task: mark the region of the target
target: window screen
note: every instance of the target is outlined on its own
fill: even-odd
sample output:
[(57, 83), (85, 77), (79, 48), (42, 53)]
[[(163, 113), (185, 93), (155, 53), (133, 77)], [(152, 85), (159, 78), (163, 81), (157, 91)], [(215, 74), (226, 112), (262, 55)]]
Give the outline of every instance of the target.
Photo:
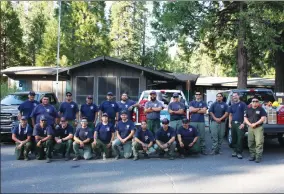
[(94, 91), (94, 77), (77, 77), (76, 90), (76, 101), (78, 105), (84, 104), (86, 100), (85, 100), (87, 95), (92, 95), (93, 97)]
[(114, 96), (114, 98), (115, 102), (117, 99), (115, 98), (116, 96), (116, 77), (99, 77), (98, 80), (98, 105), (100, 105), (105, 99), (106, 101), (106, 96), (108, 92), (112, 92)]
[(138, 101), (139, 97), (139, 78), (125, 78), (121, 77), (120, 90), (120, 94), (123, 94), (121, 93), (125, 92), (129, 95), (128, 96), (131, 100)]

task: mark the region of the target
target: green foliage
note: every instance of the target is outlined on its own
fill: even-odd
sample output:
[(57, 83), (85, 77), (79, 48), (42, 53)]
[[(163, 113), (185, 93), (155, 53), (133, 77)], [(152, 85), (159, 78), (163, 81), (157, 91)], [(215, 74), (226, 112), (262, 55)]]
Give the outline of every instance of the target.
[(1, 100), (6, 96), (11, 93), (13, 93), (17, 91), (16, 85), (12, 86), (13, 87), (8, 87), (8, 85), (7, 81), (5, 81), (1, 80), (1, 85), (0, 98)]

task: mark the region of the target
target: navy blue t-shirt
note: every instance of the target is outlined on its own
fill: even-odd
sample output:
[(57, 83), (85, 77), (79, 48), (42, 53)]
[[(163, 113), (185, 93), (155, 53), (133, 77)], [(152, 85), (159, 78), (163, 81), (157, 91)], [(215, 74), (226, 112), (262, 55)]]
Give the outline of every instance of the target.
[(195, 137), (199, 136), (198, 133), (197, 129), (194, 127), (190, 125), (189, 126), (187, 129), (182, 126), (178, 129), (177, 134), (180, 135), (181, 135), (182, 140), (193, 142), (193, 141)]
[(55, 137), (64, 138), (68, 136), (69, 134), (73, 134), (73, 127), (71, 125), (67, 124), (66, 128), (64, 130), (60, 124), (60, 128), (56, 130), (55, 131)]
[(84, 128), (80, 127), (79, 129), (78, 127), (75, 133), (75, 136), (82, 141), (86, 140), (88, 138), (92, 139), (93, 137), (92, 130), (88, 127)]
[[(183, 103), (179, 102), (171, 102), (168, 107), (168, 109), (173, 111), (177, 111), (181, 109), (185, 110), (183, 109), (185, 109), (185, 105)], [(176, 120), (180, 120), (184, 118), (184, 115), (180, 114), (170, 114), (170, 119), (171, 121)]]
[(145, 131), (141, 128), (137, 130), (134, 137), (138, 138), (138, 139), (144, 143), (148, 144), (152, 141), (153, 143), (154, 139), (154, 135), (153, 134), (150, 130), (146, 129)]
[(13, 130), (12, 128), (12, 134), (15, 134), (17, 139), (21, 140), (22, 141), (26, 140), (27, 138), (27, 136), (32, 136), (33, 131), (31, 127), (27, 124), (28, 125), (24, 128), (21, 127), (21, 125), (18, 125), (14, 126)]
[[(135, 102), (131, 100), (127, 100), (124, 104), (122, 101), (117, 102), (119, 108), (119, 114), (123, 109), (124, 110), (127, 112), (128, 118), (129, 119), (133, 120), (132, 119), (132, 116), (133, 110), (129, 111), (128, 108), (133, 105), (135, 104)], [(120, 113), (119, 116), (119, 120), (121, 120), (120, 115)]]
[(67, 120), (75, 120), (76, 118), (76, 114), (79, 110), (77, 103), (76, 103), (72, 101), (70, 103), (68, 102), (64, 102), (61, 104), (59, 109), (60, 113), (63, 113), (63, 117)]
[(103, 142), (103, 143), (108, 144), (110, 141), (112, 136), (112, 132), (113, 133), (115, 132), (114, 128), (112, 124), (108, 122), (109, 123), (105, 125), (101, 122), (96, 125), (95, 130), (97, 133), (97, 138)]
[(119, 108), (116, 102), (112, 101), (105, 101), (100, 105), (99, 109), (104, 113), (107, 113), (109, 117), (109, 118), (114, 119), (116, 115), (117, 112), (119, 112)]
[[(191, 122), (205, 122), (204, 115), (205, 114), (196, 113), (192, 112), (191, 115)], [(195, 108), (199, 108), (204, 109), (202, 108), (207, 108), (207, 104), (205, 102), (201, 101), (191, 101), (189, 105), (191, 107)]]
[[(210, 106), (209, 113), (212, 112), (215, 116), (217, 118), (221, 118), (227, 111), (229, 114), (229, 109), (227, 104), (224, 102), (216, 102), (218, 101), (215, 102)], [(222, 122), (223, 122), (226, 120), (224, 119)]]
[(54, 125), (55, 121), (55, 118), (58, 118), (58, 114), (54, 106), (49, 104), (45, 106), (41, 104), (37, 105), (39, 106), (36, 106), (31, 115), (31, 117), (35, 118), (36, 122), (36, 124), (40, 123), (40, 119), (41, 115), (43, 115), (45, 116), (47, 120), (47, 124), (50, 125)]
[(162, 127), (157, 131), (156, 136), (156, 140), (162, 141), (164, 143), (168, 142), (171, 138), (176, 136), (175, 130), (172, 127), (168, 126), (168, 130), (166, 132)]
[(87, 121), (90, 122), (94, 122), (96, 112), (98, 112), (98, 108), (96, 104), (92, 103), (94, 104), (83, 104), (80, 109), (81, 113), (82, 118), (83, 117), (87, 117)]
[[(126, 122), (123, 122), (122, 120), (117, 123), (116, 129), (119, 133), (122, 139), (126, 138), (131, 132), (131, 130), (134, 130), (135, 132), (135, 126), (133, 122), (134, 121), (132, 121), (128, 119)], [(132, 139), (128, 140), (129, 141)]]
[(232, 113), (232, 121), (237, 121), (242, 123), (244, 120), (244, 113), (246, 109), (247, 105), (244, 102), (240, 101), (240, 102), (233, 104), (229, 107), (229, 113)]
[(28, 118), (32, 117), (31, 116), (31, 114), (34, 109), (39, 103), (39, 102), (35, 100), (33, 101), (27, 100), (23, 102), (18, 108), (19, 111), (21, 112), (22, 116), (26, 116)]
[(36, 124), (34, 128), (33, 135), (33, 136), (48, 137), (46, 136), (51, 135), (53, 136), (54, 134), (54, 132), (51, 126), (47, 125), (43, 128), (39, 125), (41, 124)]

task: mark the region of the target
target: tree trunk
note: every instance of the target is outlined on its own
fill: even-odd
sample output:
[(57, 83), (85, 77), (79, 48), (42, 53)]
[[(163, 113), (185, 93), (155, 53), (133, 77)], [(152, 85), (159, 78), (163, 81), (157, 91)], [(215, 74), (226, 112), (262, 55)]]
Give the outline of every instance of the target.
[[(276, 56), (275, 73), (275, 89), (274, 87), (275, 92), (284, 92), (284, 51), (279, 48), (276, 52)], [(283, 45), (284, 43), (284, 32), (282, 32), (281, 37), (279, 43), (279, 45)]]
[[(247, 54), (246, 49), (244, 44), (245, 38), (245, 31), (243, 21), (242, 22), (243, 18), (241, 17), (240, 16), (239, 23), (239, 28), (238, 47), (238, 52), (237, 56), (238, 58), (237, 62), (238, 78), (238, 83), (237, 87), (238, 89), (242, 89), (247, 88), (247, 69), (248, 71), (247, 64)], [(240, 2), (240, 12), (244, 11), (243, 10), (243, 6), (244, 2)]]

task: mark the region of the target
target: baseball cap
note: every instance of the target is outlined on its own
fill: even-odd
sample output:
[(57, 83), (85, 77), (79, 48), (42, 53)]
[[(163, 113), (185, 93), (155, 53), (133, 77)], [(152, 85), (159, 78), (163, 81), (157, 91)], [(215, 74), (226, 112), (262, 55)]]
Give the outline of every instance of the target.
[(105, 117), (103, 116), (108, 117), (108, 114), (107, 113), (103, 113), (102, 116)]
[(72, 95), (72, 93), (70, 92), (66, 92), (66, 96), (69, 95), (73, 96)]
[(30, 91), (29, 94), (31, 96), (35, 96), (35, 92), (34, 91)]
[(112, 92), (108, 92), (107, 95), (113, 96), (113, 93)]
[(127, 111), (125, 110), (123, 110), (119, 113), (122, 115), (123, 114), (127, 114)]
[(27, 117), (25, 116), (21, 116), (21, 120), (27, 120)]
[(88, 94), (87, 99), (93, 99), (93, 96), (89, 95)]
[(165, 118), (162, 120), (162, 124), (169, 124), (169, 120), (166, 118)]
[(173, 95), (174, 99), (175, 97), (179, 97), (179, 94), (178, 93), (174, 93)]
[(88, 122), (86, 117), (82, 117), (81, 122)]
[(150, 95), (152, 94), (156, 94), (156, 92), (154, 91), (152, 91), (151, 90)]
[(66, 122), (66, 119), (63, 117), (61, 117), (60, 121), (62, 122)]
[(197, 91), (196, 90), (195, 95), (201, 95), (201, 92)]
[(187, 118), (183, 118), (185, 119), (182, 119), (182, 123), (185, 124), (189, 123), (189, 120)]
[(47, 120), (45, 116), (43, 115), (41, 115), (40, 118), (41, 121), (44, 120), (46, 121)]

